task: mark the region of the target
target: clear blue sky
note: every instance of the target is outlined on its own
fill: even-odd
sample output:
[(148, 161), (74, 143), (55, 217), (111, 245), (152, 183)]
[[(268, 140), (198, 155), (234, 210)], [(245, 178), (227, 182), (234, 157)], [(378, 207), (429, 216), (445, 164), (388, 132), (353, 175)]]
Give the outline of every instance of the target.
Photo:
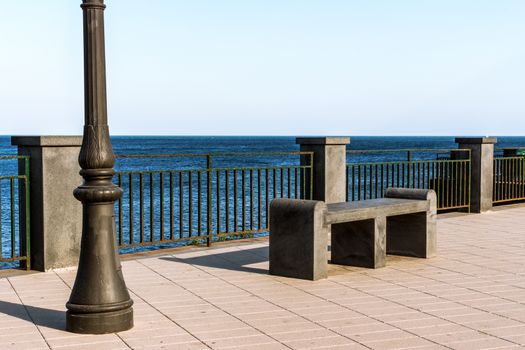
[[(110, 129), (113, 134), (222, 135), (525, 135), (525, 1), (520, 0), (106, 0), (106, 34), (108, 101)], [(80, 134), (83, 126), (82, 17), (79, 0), (3, 0), (0, 9), (0, 134)]]

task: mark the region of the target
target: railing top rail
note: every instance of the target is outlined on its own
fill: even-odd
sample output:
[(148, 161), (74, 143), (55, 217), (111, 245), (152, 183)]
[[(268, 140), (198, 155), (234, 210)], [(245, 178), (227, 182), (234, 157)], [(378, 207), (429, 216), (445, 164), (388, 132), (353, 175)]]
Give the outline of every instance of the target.
[(525, 150), (525, 147), (509, 146), (507, 147), (498, 147), (494, 149), (497, 151), (502, 151), (506, 149), (512, 149), (521, 150)]
[(252, 167), (220, 167), (209, 169), (163, 169), (155, 170), (157, 169), (149, 170), (127, 170), (117, 171), (116, 173), (121, 175), (132, 174), (147, 174), (170, 173), (206, 173), (210, 171), (216, 172), (219, 171), (249, 171), (268, 170), (305, 169), (311, 169), (313, 165), (289, 165), (287, 166), (274, 166)]
[(495, 156), (494, 159), (495, 160), (501, 161), (506, 160), (523, 160), (524, 158), (524, 156), (522, 155), (517, 155), (513, 156)]
[(0, 156), (0, 160), (11, 159), (29, 159), (30, 157), (31, 156), (17, 155), (7, 155), (3, 156)]
[(313, 152), (267, 152), (243, 153), (240, 152), (236, 153), (211, 153), (179, 154), (132, 154), (128, 155), (118, 154), (115, 156), (118, 158), (160, 158), (183, 157), (237, 157), (241, 156), (245, 157), (254, 156), (263, 156), (286, 155), (313, 155)]
[(451, 163), (469, 163), (471, 159), (466, 159), (450, 160), (448, 159), (444, 160), (438, 159), (436, 160), (414, 160), (408, 161), (410, 160), (400, 161), (386, 161), (374, 162), (352, 163), (347, 163), (347, 167), (351, 166), (355, 166), (378, 165), (389, 165), (394, 164), (392, 165), (401, 164), (416, 164), (418, 163), (423, 164)]
[(450, 149), (434, 149), (422, 148), (420, 149), (385, 149), (369, 150), (371, 149), (365, 150), (348, 150), (347, 153), (349, 154), (353, 153), (357, 154), (362, 153), (390, 153), (388, 152), (396, 153), (401, 152), (405, 153), (410, 152), (415, 153), (419, 152), (424, 153), (443, 153), (447, 152), (456, 151), (471, 152), (471, 149), (456, 149), (458, 148)]
[(25, 175), (2, 175), (1, 177), (0, 175), (0, 180), (11, 179), (25, 179), (28, 177)]

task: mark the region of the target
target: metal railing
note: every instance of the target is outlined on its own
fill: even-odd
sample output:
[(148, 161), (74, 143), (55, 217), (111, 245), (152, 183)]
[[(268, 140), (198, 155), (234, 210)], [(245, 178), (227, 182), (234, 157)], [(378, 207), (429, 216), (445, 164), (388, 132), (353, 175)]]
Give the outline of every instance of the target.
[(525, 199), (525, 156), (513, 156), (511, 157), (498, 157), (494, 158), (493, 194), (493, 203), (500, 203)]
[(27, 271), (31, 268), (29, 256), (30, 256), (30, 196), (29, 173), (29, 156), (0, 156), (0, 161), (4, 165), (7, 161), (11, 160), (17, 164), (11, 164), (10, 168), (15, 169), (19, 167), (23, 169), (23, 175), (4, 175), (18, 170), (5, 171), (6, 167), (2, 166), (3, 170), (0, 176), (0, 262), (2, 267), (15, 267), (11, 264), (3, 264), (20, 261), (22, 267), (23, 262)]
[[(414, 149), (412, 150), (355, 150), (347, 152), (347, 201), (354, 201), (378, 198), (382, 198), (386, 189), (390, 187), (400, 187), (424, 189), (432, 189), (436, 191), (438, 210), (465, 208), (470, 208), (471, 151), (467, 149)], [(391, 161), (383, 160), (392, 158), (396, 159)], [(391, 152), (394, 156), (385, 156)]]
[[(209, 245), (214, 241), (223, 240), (237, 236), (249, 236), (269, 230), (269, 204), (272, 198), (305, 198), (306, 193), (312, 193), (313, 152), (293, 152), (287, 153), (224, 154), (176, 154), (119, 156), (119, 161), (149, 158), (162, 158), (161, 169), (141, 170), (118, 170), (116, 176), (116, 182), (123, 190), (123, 196), (116, 204), (117, 241), (119, 248), (126, 248), (151, 245), (162, 245), (176, 242), (205, 243)], [(290, 160), (282, 162), (275, 161), (270, 165), (261, 166), (260, 158), (268, 160), (277, 156), (294, 157), (290, 165)], [(174, 168), (164, 169), (167, 164), (175, 165)], [(299, 157), (309, 159), (303, 162), (299, 163)], [(230, 166), (239, 163), (244, 166)]]
[(516, 147), (499, 147), (494, 149), (494, 158), (508, 157), (525, 156), (525, 147), (520, 147), (514, 146)]

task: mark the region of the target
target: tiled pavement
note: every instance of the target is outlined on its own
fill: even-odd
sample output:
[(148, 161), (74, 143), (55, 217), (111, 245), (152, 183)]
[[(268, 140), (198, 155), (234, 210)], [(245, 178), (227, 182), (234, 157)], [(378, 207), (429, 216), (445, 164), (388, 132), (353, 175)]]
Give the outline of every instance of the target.
[(0, 349), (251, 349), (517, 349), (525, 347), (525, 206), (478, 215), (465, 215), (438, 219), (439, 257), (428, 260), (396, 257), (389, 257), (385, 268), (375, 270), (332, 266), (327, 280), (313, 282), (268, 276), (267, 243), (262, 242), (124, 261), (123, 266), (127, 284), (135, 302), (135, 326), (131, 331), (100, 336), (71, 334), (64, 331), (64, 305), (68, 298), (75, 270), (62, 270), (0, 279)]

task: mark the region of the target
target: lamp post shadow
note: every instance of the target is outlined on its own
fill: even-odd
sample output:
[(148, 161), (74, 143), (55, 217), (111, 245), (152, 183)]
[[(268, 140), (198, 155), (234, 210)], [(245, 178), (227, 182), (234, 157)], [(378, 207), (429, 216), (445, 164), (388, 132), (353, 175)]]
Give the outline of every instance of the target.
[(33, 322), (36, 326), (41, 326), (58, 330), (66, 330), (66, 312), (57, 310), (49, 309), (28, 305), (24, 305), (0, 300), (0, 313), (21, 319), (29, 322)]

